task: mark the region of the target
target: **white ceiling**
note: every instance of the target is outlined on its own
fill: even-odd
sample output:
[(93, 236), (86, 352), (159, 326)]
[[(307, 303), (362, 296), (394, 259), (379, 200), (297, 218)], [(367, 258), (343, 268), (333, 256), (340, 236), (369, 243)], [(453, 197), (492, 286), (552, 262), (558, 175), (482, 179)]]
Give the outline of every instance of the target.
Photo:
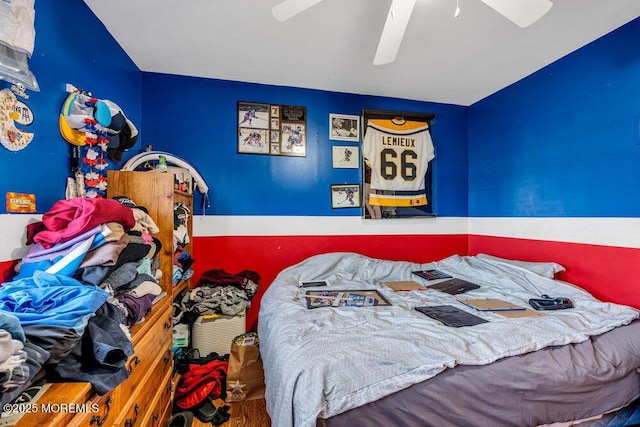
[(478, 0), (459, 0), (461, 15), (454, 19), (456, 0), (418, 0), (395, 62), (375, 67), (372, 60), (392, 0), (326, 0), (285, 22), (278, 22), (271, 14), (271, 8), (282, 0), (84, 0), (142, 71), (309, 88), (350, 93), (376, 95), (463, 105), (470, 105), (640, 16), (640, 0), (552, 0), (554, 5), (544, 17), (529, 27), (522, 29)]

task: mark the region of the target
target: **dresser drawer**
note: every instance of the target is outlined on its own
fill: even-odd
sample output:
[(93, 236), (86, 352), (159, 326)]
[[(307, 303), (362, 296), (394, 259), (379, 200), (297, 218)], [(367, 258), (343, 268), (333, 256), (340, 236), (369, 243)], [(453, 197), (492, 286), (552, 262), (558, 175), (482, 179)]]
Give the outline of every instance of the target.
[[(140, 340), (134, 348), (135, 352), (128, 360), (127, 365), (130, 375), (124, 382), (117, 387), (118, 396), (129, 396), (133, 394), (140, 385), (144, 378), (160, 359), (165, 365), (169, 363), (172, 357), (171, 352), (171, 330), (165, 327), (165, 322), (170, 321), (170, 315), (168, 313), (159, 319), (148, 332)], [(125, 402), (129, 398), (125, 398)]]
[(171, 378), (172, 372), (168, 371), (152, 402), (152, 406), (143, 419), (140, 425), (146, 427), (154, 427), (165, 426), (168, 422), (171, 401), (172, 389)]
[[(113, 391), (102, 396), (94, 395), (86, 403), (87, 407), (92, 409), (90, 413), (77, 414), (65, 427), (89, 427), (111, 426), (120, 409), (116, 400)], [(95, 407), (98, 411), (93, 411)]]
[(140, 369), (140, 374), (136, 377), (131, 377), (114, 391), (117, 400), (122, 403), (120, 412), (117, 415), (115, 425), (128, 427), (139, 426), (143, 426), (142, 419), (146, 417), (147, 412), (154, 408), (155, 401), (154, 400), (160, 389), (164, 389), (168, 385), (173, 366), (173, 360), (171, 356), (171, 342), (167, 341), (163, 348), (156, 348), (156, 352), (160, 353), (155, 357), (153, 365), (148, 368)]
[(93, 414), (79, 413), (81, 411), (90, 411), (87, 407), (82, 405), (89, 399), (92, 394), (92, 387), (90, 383), (82, 382), (74, 383), (55, 383), (51, 384), (45, 393), (33, 406), (34, 410), (24, 414), (17, 423), (16, 426), (21, 427), (46, 426), (64, 426), (69, 425), (76, 417)]

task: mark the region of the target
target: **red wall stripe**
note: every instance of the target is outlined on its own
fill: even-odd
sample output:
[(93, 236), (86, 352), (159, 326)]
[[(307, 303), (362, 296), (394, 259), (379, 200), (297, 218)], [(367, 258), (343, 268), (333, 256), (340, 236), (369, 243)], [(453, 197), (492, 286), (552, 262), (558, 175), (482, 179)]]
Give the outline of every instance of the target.
[(463, 255), (467, 253), (467, 234), (460, 235), (363, 235), (339, 236), (257, 236), (193, 237), (194, 274), (192, 284), (194, 285), (203, 272), (212, 269), (222, 269), (230, 273), (235, 273), (245, 270), (251, 270), (260, 274), (259, 289), (247, 314), (247, 330), (256, 330), (259, 305), (262, 295), (281, 270), (314, 255), (331, 252), (355, 252), (376, 258), (412, 261), (422, 263), (438, 260), (454, 254)]
[[(532, 261), (555, 261), (565, 266), (567, 271), (559, 274), (557, 278), (579, 285), (601, 300), (630, 305), (640, 310), (640, 249), (539, 240), (472, 235), (371, 235), (337, 236), (254, 236), (193, 237), (194, 284), (205, 270), (221, 268), (233, 274), (245, 269), (258, 272), (261, 277), (259, 290), (247, 315), (248, 330), (256, 330), (260, 297), (282, 269), (317, 254), (337, 251), (354, 252), (382, 259), (405, 260), (423, 263), (441, 259), (453, 254), (466, 255), (475, 255), (482, 252), (501, 257)], [(4, 282), (12, 280), (15, 260), (0, 261), (0, 280)]]
[(558, 274), (556, 278), (575, 284), (592, 293), (596, 298), (606, 301), (629, 305), (636, 308), (640, 308), (640, 249), (573, 243), (474, 235), (469, 235), (469, 254), (486, 253), (501, 257), (530, 261), (554, 261), (566, 267), (566, 271)]
[(10, 260), (6, 261), (0, 261), (0, 283), (8, 282), (12, 280), (12, 279), (15, 274), (14, 266), (18, 263), (18, 260)]

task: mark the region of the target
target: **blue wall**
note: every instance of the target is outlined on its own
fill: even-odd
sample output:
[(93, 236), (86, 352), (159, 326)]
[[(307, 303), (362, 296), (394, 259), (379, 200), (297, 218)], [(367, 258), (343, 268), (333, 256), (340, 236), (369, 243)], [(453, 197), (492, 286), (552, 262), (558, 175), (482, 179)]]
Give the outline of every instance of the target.
[[(140, 124), (141, 108), (141, 73), (82, 0), (49, 1), (35, 1), (36, 18), (35, 22), (36, 36), (35, 48), (30, 63), (30, 68), (38, 80), (40, 92), (29, 91), (30, 99), (17, 98), (29, 105), (34, 114), (35, 122), (29, 126), (17, 126), (22, 130), (36, 134), (33, 141), (22, 151), (12, 152), (0, 146), (0, 197), (4, 198), (6, 192), (11, 191), (36, 194), (37, 212), (45, 212), (58, 200), (64, 198), (66, 179), (70, 170), (69, 144), (64, 141), (59, 133), (58, 120), (61, 104), (65, 98), (65, 83), (71, 83), (77, 87), (91, 92), (96, 97), (110, 99), (118, 104), (135, 124)], [(10, 87), (8, 83), (0, 80), (0, 89)], [(142, 145), (142, 134), (139, 140)]]
[[(12, 152), (0, 147), (0, 196), (10, 191), (36, 194), (37, 212), (45, 212), (58, 200), (64, 198), (66, 179), (70, 174), (70, 147), (59, 134), (58, 115), (65, 96), (65, 82), (90, 92), (95, 96), (115, 101), (140, 130), (139, 142), (123, 156), (125, 161), (149, 144), (155, 149), (172, 152), (193, 164), (209, 183), (212, 205), (207, 214), (242, 215), (361, 215), (358, 209), (331, 210), (329, 184), (360, 182), (360, 171), (353, 169), (332, 169), (331, 145), (353, 145), (328, 139), (329, 113), (359, 114), (363, 108), (428, 112), (438, 115), (432, 130), (437, 156), (434, 162), (434, 212), (443, 216), (467, 216), (467, 107), (282, 87), (148, 73), (142, 74), (82, 0), (68, 0), (63, 3), (48, 1), (36, 1), (36, 44), (30, 67), (38, 80), (41, 92), (30, 92), (30, 100), (24, 100), (34, 113), (35, 124), (20, 128), (36, 134), (33, 142), (22, 151)], [(241, 100), (307, 106), (307, 156), (303, 158), (240, 154), (236, 153), (236, 103)], [(110, 162), (109, 169), (117, 169), (122, 165)], [(0, 81), (0, 88), (9, 86)]]
[[(152, 144), (154, 150), (168, 151), (189, 161), (198, 171), (212, 189), (210, 195), (212, 206), (207, 212), (224, 215), (361, 215), (358, 209), (330, 209), (330, 184), (357, 183), (361, 181), (359, 169), (332, 169), (331, 149), (332, 145), (355, 145), (347, 142), (329, 140), (329, 113), (337, 113), (359, 115), (363, 108), (435, 113), (437, 117), (433, 124), (432, 133), (437, 154), (434, 163), (434, 212), (441, 216), (467, 216), (467, 107), (295, 88), (148, 73), (143, 73), (143, 119), (146, 144)], [(246, 101), (286, 105), (303, 106), (307, 108), (307, 157), (274, 156), (250, 154), (237, 154), (237, 101)]]
[[(364, 108), (431, 112), (437, 115), (433, 130), (437, 158), (434, 163), (434, 211), (441, 216), (587, 216), (636, 217), (640, 211), (640, 195), (636, 188), (640, 178), (640, 48), (640, 20), (636, 20), (492, 96), (468, 107), (293, 88), (148, 73), (141, 73), (82, 0), (67, 0), (63, 6), (51, 1), (36, 1), (36, 46), (30, 65), (40, 84), (41, 92), (30, 92), (31, 98), (25, 101), (34, 112), (35, 124), (21, 128), (36, 135), (31, 145), (15, 153), (0, 147), (0, 196), (9, 191), (36, 193), (38, 212), (45, 212), (64, 195), (65, 180), (69, 173), (69, 145), (59, 136), (58, 113), (65, 96), (64, 83), (71, 83), (96, 95), (117, 102), (141, 131), (138, 144), (125, 155), (125, 160), (149, 144), (189, 160), (210, 184), (212, 205), (207, 213), (225, 215), (360, 215), (357, 209), (332, 210), (329, 205), (329, 184), (359, 182), (360, 171), (331, 168), (331, 146), (346, 144), (328, 139), (328, 113), (358, 114)], [(308, 141), (307, 158), (236, 154), (236, 104), (239, 100), (307, 106)], [(0, 80), (0, 88), (9, 86)]]
[(471, 106), (469, 110), (470, 133), (469, 146), (469, 215), (476, 217), (638, 217), (640, 213), (640, 57), (640, 18), (624, 26), (511, 86)]

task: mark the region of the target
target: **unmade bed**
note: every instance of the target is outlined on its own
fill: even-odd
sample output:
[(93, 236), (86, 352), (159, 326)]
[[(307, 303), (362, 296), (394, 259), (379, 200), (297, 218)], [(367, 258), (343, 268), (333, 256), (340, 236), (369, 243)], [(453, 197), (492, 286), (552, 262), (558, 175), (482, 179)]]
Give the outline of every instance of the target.
[[(552, 277), (562, 267), (554, 263), (525, 263), (481, 255), (470, 257), (453, 256), (436, 262), (422, 264), (376, 259), (353, 253), (331, 253), (314, 256), (281, 272), (262, 297), (258, 327), (265, 373), (267, 409), (274, 426), (460, 426), (533, 426), (584, 419), (625, 406), (640, 395), (640, 313), (631, 307), (598, 301), (587, 292)], [(498, 299), (526, 308), (529, 300), (544, 295), (568, 297), (575, 306), (571, 309), (547, 311), (537, 317), (504, 317), (496, 312), (475, 310), (460, 301), (467, 299)], [(390, 305), (308, 308), (307, 291), (356, 290), (376, 290)], [(434, 269), (481, 286), (461, 294), (453, 295), (431, 289), (397, 293), (382, 282), (413, 280), (427, 286), (447, 279), (426, 281), (411, 272)], [(414, 309), (421, 306), (452, 305), (487, 321), (478, 325), (455, 328), (447, 326)], [(301, 287), (304, 281), (327, 281), (327, 287)]]

